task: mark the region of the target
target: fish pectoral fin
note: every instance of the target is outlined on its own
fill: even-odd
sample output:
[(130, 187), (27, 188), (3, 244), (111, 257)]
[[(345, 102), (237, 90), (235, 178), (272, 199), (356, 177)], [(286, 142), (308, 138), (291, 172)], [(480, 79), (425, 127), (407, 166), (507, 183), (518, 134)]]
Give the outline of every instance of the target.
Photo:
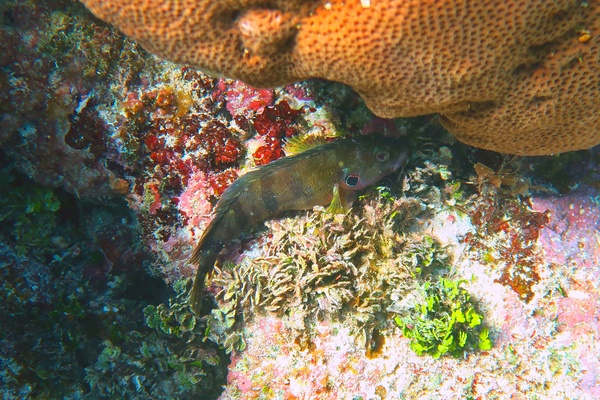
[(333, 196), (332, 200), (330, 204), (326, 210), (326, 212), (336, 214), (344, 214), (348, 211), (349, 207), (347, 201), (347, 195), (344, 193), (340, 193), (339, 185), (336, 184), (333, 189)]

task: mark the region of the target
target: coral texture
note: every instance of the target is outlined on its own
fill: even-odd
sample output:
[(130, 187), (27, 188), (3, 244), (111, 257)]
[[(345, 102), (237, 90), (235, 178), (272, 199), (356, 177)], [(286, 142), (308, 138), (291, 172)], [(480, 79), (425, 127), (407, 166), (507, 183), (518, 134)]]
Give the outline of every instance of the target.
[(155, 0), (81, 0), (100, 18), (115, 25), (152, 52), (171, 60), (227, 75), (261, 87), (280, 85), (312, 77), (320, 77), (348, 84), (357, 91), (376, 114), (386, 117), (410, 116), (439, 113), (442, 122), (460, 141), (479, 147), (518, 155), (540, 155), (588, 148), (600, 143), (600, 101), (596, 95), (599, 81), (600, 6), (597, 2), (526, 0), (505, 2), (493, 0), (471, 2), (462, 0), (428, 1), (289, 0), (265, 1)]

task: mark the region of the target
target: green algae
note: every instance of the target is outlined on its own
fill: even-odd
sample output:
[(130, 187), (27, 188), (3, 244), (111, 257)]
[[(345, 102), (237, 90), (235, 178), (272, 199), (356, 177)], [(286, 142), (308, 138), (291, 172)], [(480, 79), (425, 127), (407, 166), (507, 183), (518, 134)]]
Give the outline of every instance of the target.
[(128, 332), (124, 340), (119, 341), (105, 340), (102, 344), (103, 348), (95, 364), (86, 369), (86, 381), (94, 392), (113, 398), (184, 398), (201, 397), (214, 398), (217, 394), (211, 392), (216, 380), (222, 379), (220, 372), (221, 358), (219, 354), (203, 344), (202, 328), (187, 306), (185, 291), (187, 280), (183, 279), (173, 283), (176, 295), (163, 304), (146, 306), (143, 311), (147, 328)]
[(18, 256), (24, 256), (31, 252), (35, 256), (41, 257), (46, 254), (48, 249), (51, 245), (53, 231), (56, 226), (56, 213), (60, 208), (61, 204), (53, 189), (30, 184), (25, 180), (17, 177), (15, 173), (8, 168), (3, 168), (0, 172), (0, 220), (3, 224), (3, 231), (13, 238)]
[(410, 339), (410, 348), (419, 355), (428, 354), (435, 358), (448, 354), (457, 357), (463, 356), (467, 351), (492, 349), (492, 342), (489, 336), (489, 329), (482, 324), (483, 316), (476, 311), (476, 307), (467, 291), (461, 287), (465, 280), (452, 280), (441, 277), (436, 281), (426, 282), (418, 288), (418, 300), (414, 302), (407, 316), (395, 316), (394, 321), (401, 329), (404, 336)]

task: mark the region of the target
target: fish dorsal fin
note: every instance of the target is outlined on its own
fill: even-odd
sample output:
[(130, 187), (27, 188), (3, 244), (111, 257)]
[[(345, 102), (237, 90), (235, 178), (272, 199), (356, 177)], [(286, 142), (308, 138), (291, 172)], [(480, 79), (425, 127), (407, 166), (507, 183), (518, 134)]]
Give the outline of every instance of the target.
[(329, 206), (327, 207), (326, 212), (334, 214), (345, 214), (349, 208), (345, 196), (343, 198), (340, 192), (339, 184), (335, 184), (333, 188), (333, 195), (332, 200)]
[(298, 154), (327, 143), (330, 137), (312, 134), (302, 135), (294, 136), (286, 140), (284, 147), (284, 151), (287, 156), (290, 156)]

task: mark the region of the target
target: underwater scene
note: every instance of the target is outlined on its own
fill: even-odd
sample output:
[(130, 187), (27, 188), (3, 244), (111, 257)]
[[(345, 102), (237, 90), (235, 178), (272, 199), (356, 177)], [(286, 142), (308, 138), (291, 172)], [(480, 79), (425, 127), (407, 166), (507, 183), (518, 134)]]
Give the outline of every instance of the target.
[[(450, 78), (431, 72), (440, 83), (422, 90), (407, 104), (385, 91), (414, 96), (409, 90), (398, 92), (397, 79), (423, 86), (428, 78), (413, 71), (408, 78), (397, 71), (378, 80), (380, 46), (369, 50), (370, 67), (346, 75), (342, 58), (320, 58), (309, 69), (295, 53), (282, 55), (280, 46), (290, 46), (289, 37), (272, 32), (293, 31), (299, 44), (308, 19), (345, 7), (379, 13), (394, 1), (157, 1), (166, 12), (227, 14), (216, 22), (226, 34), (204, 36), (187, 25), (158, 14), (151, 1), (2, 0), (0, 12), (0, 396), (9, 399), (600, 399), (600, 145), (600, 111), (599, 4), (578, 1), (553, 1), (552, 20), (561, 38), (530, 49), (529, 56), (564, 54), (561, 40), (570, 41), (569, 63), (558, 65), (559, 75), (539, 73), (541, 62), (520, 63), (503, 85), (484, 75), (487, 70), (461, 64)], [(227, 47), (218, 44), (231, 38), (225, 19), (239, 24), (247, 70), (227, 62)], [(556, 86), (540, 86), (529, 103), (518, 99), (526, 75), (537, 82), (548, 77)], [(421, 71), (436, 63), (434, 35), (421, 41), (427, 51), (414, 61)], [(460, 82), (495, 87), (462, 110), (455, 107), (473, 93)], [(205, 51), (204, 39), (216, 45), (209, 56), (192, 59), (178, 34)], [(502, 12), (513, 13), (540, 2), (519, 1)], [(316, 60), (319, 40), (314, 39), (302, 59)], [(503, 53), (481, 38), (491, 61)], [(259, 4), (259, 8), (241, 13), (231, 11), (241, 3)], [(363, 41), (352, 39), (349, 48), (362, 55)], [(124, 28), (128, 11), (141, 23)], [(382, 16), (372, 23), (393, 31)], [(168, 28), (151, 29), (153, 17)], [(469, 16), (468, 2), (455, 1)], [(350, 27), (354, 11), (341, 18)], [(494, 8), (495, 1), (481, 1), (481, 7)], [(443, 94), (444, 83), (457, 89)], [(429, 31), (448, 26), (431, 23)], [(277, 65), (273, 73), (264, 59)]]

